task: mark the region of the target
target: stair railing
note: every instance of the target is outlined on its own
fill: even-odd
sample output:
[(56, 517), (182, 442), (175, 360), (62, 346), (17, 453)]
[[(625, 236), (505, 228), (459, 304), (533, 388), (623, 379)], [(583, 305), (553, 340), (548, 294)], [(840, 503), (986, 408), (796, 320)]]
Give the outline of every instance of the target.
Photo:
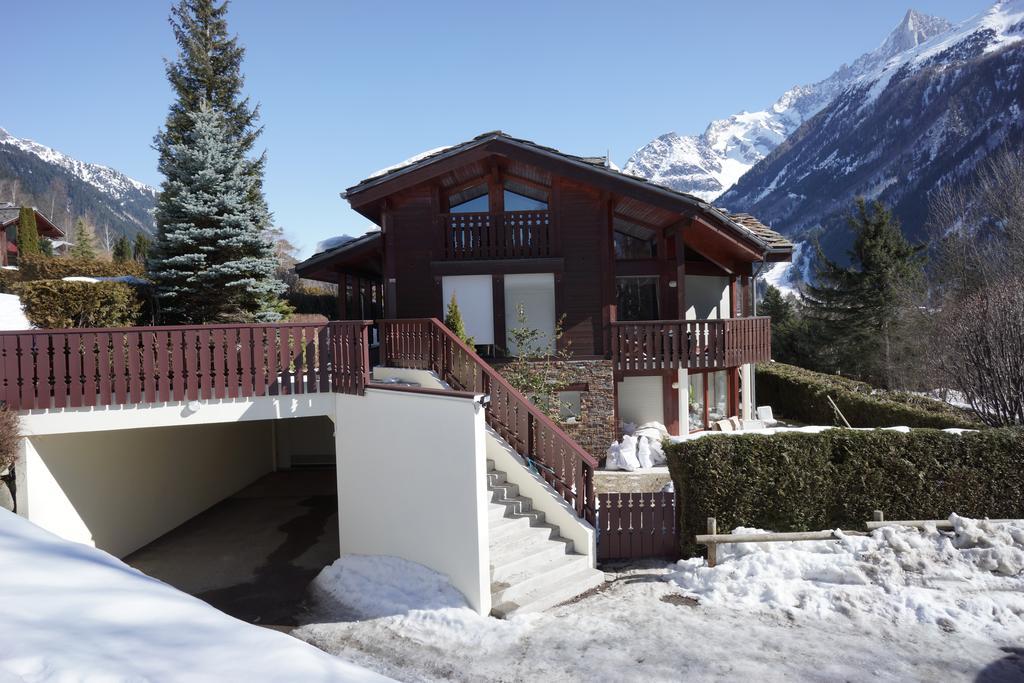
[(436, 318), (424, 319), (393, 319), (380, 321), (380, 365), (433, 371), (454, 389), (490, 395), (490, 400), (486, 407), (486, 422), (522, 456), (535, 464), (540, 475), (573, 507), (577, 516), (595, 524), (594, 470), (598, 464), (597, 460), (580, 446), (555, 423)]

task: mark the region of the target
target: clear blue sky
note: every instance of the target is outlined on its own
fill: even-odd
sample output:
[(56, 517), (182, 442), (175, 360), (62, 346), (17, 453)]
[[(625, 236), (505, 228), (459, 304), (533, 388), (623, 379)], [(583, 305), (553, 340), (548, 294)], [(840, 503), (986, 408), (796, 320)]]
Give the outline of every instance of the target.
[[(990, 0), (711, 0), (637, 1), (408, 2), (313, 0), (234, 0), (228, 23), (246, 47), (247, 92), (261, 104), (268, 158), (266, 192), (278, 224), (308, 253), (319, 238), (342, 233), (360, 234), (367, 222), (349, 209), (337, 193), (376, 170), (433, 147), (458, 142), (495, 128), (576, 154), (610, 154), (619, 165), (637, 148), (663, 132), (699, 133), (714, 118), (766, 106), (791, 86), (815, 81), (881, 43), (909, 7), (956, 22), (985, 9)], [(170, 0), (35, 0), (5, 3), (4, 94), (0, 125), (16, 136), (34, 139), (83, 160), (108, 165), (156, 187), (160, 181), (151, 141), (172, 99), (161, 61), (176, 51), (166, 19)]]

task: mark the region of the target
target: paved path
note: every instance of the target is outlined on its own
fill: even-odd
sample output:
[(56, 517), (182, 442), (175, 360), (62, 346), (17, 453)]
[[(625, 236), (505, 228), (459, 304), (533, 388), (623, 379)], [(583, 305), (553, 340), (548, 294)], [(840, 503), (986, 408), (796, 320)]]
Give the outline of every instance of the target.
[(281, 471), (268, 475), (125, 558), (125, 562), (147, 574), (200, 598), (222, 611), (245, 621), (267, 625), (294, 626), (304, 603), (306, 587), (319, 571), (338, 557), (338, 527), (335, 471), (331, 469)]

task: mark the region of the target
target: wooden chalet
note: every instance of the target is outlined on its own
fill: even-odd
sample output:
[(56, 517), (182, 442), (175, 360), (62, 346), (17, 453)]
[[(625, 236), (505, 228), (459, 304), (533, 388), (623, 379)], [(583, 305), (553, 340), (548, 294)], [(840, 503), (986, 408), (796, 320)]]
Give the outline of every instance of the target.
[(613, 169), (604, 158), (574, 156), (496, 131), (438, 150), (369, 177), (342, 193), (352, 207), (381, 228), (309, 259), (296, 267), (300, 276), (339, 284), (339, 317), (346, 319), (443, 317), (449, 298), (456, 296), (468, 331), (482, 354), (497, 364), (510, 348), (510, 331), (522, 306), (530, 326), (553, 336), (556, 320), (563, 320), (564, 335), (558, 342), (571, 348), (576, 382), (565, 388), (566, 420), (579, 443), (599, 456), (618, 435), (620, 423), (663, 422), (672, 433), (701, 430), (728, 416), (753, 417), (753, 375), (749, 365), (770, 358), (769, 319), (754, 316), (753, 279), (765, 263), (790, 260), (793, 244), (749, 215), (730, 214), (703, 201)]
[[(0, 205), (0, 256), (1, 266), (17, 265), (18, 250), (17, 245), (17, 237), (19, 226), (20, 207), (14, 204), (9, 203)], [(58, 241), (64, 240), (65, 236), (63, 231), (54, 224), (43, 214), (33, 206), (38, 234), (51, 240)]]

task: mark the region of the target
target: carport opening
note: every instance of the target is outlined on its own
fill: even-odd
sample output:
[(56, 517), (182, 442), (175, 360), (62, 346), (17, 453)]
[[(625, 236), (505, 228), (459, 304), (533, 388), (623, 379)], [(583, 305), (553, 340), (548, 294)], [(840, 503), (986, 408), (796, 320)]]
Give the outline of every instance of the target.
[[(232, 425), (254, 456), (266, 464), (243, 487), (126, 556), (123, 561), (143, 572), (191, 594), (233, 616), (252, 623), (286, 626), (297, 625), (297, 616), (303, 611), (307, 586), (322, 568), (338, 558), (337, 480), (335, 466), (333, 422), (326, 416), (240, 423)], [(165, 438), (174, 439), (179, 428), (171, 428)], [(254, 433), (259, 435), (259, 443), (254, 443)]]

